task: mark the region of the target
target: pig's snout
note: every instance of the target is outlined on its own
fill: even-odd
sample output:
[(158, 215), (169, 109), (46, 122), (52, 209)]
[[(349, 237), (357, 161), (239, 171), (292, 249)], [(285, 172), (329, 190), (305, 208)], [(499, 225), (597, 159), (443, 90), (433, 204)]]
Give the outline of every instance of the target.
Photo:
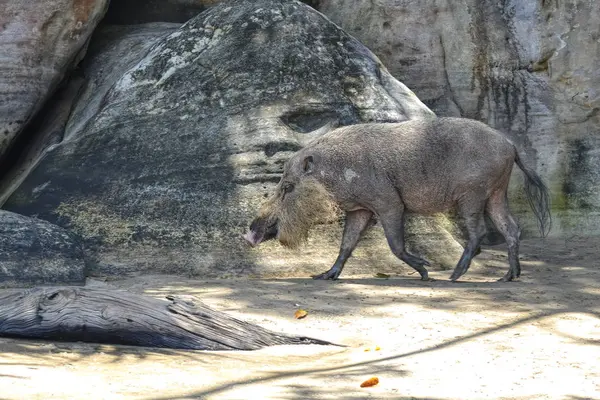
[(245, 239), (248, 244), (252, 247), (254, 247), (258, 245), (260, 241), (259, 240), (254, 232), (250, 231), (249, 231), (244, 235), (242, 235), (242, 238)]
[(270, 224), (268, 220), (256, 218), (251, 224), (248, 232), (244, 235), (242, 237), (250, 246), (254, 247), (265, 241), (273, 239), (277, 237), (278, 231), (278, 221), (276, 220)]

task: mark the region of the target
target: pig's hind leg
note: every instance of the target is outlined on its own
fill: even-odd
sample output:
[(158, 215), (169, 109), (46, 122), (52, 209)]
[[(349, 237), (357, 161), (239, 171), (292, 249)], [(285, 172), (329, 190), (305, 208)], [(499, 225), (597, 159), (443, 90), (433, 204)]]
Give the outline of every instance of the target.
[(480, 245), (482, 240), (486, 233), (486, 229), (484, 217), (484, 208), (486, 203), (486, 199), (484, 194), (471, 193), (471, 194), (462, 198), (459, 202), (459, 212), (464, 221), (468, 234), (468, 242), (458, 263), (450, 278), (453, 282), (466, 273), (470, 266), (473, 258), (480, 252)]
[(406, 252), (405, 248), (404, 233), (404, 206), (401, 202), (397, 207), (386, 206), (386, 211), (378, 214), (381, 223), (384, 229), (384, 232), (390, 248), (397, 257), (417, 271), (420, 275), (422, 280), (426, 281), (431, 280), (428, 276), (428, 272), (425, 266), (429, 266), (429, 262), (421, 258)]
[(331, 269), (319, 275), (313, 276), (313, 279), (326, 280), (336, 280), (341, 273), (347, 260), (351, 255), (353, 251), (356, 247), (362, 235), (368, 228), (373, 216), (373, 212), (366, 210), (358, 210), (347, 212), (342, 241), (338, 257)]
[(486, 206), (486, 210), (498, 230), (505, 238), (508, 248), (509, 271), (498, 281), (511, 281), (520, 277), (521, 272), (521, 268), (519, 260), (519, 246), (520, 230), (509, 210), (506, 193), (506, 188), (502, 188), (495, 192), (490, 198)]

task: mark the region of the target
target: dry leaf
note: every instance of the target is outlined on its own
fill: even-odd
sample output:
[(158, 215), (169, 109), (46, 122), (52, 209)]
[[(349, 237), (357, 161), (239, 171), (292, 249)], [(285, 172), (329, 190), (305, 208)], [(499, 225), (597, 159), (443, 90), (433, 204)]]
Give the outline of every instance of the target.
[(379, 383), (379, 379), (377, 377), (373, 377), (361, 383), (360, 387), (364, 388), (365, 387), (371, 387), (376, 385)]
[(308, 312), (304, 310), (300, 309), (298, 309), (295, 313), (294, 315), (296, 319), (301, 319), (307, 316), (308, 314)]
[(375, 351), (378, 351), (382, 349), (378, 346), (376, 346), (375, 349)]
[(364, 352), (369, 352), (370, 350), (370, 348), (366, 348), (365, 350), (364, 348)]
[(385, 279), (389, 279), (390, 277), (390, 275), (382, 273), (378, 273), (374, 276), (377, 278)]

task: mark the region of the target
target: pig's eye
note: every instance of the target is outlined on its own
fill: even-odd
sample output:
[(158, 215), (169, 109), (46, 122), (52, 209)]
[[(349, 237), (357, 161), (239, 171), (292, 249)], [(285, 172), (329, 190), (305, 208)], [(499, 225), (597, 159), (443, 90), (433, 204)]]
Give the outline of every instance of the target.
[(293, 191), (294, 189), (294, 185), (290, 183), (288, 183), (283, 186), (284, 193), (289, 193)]

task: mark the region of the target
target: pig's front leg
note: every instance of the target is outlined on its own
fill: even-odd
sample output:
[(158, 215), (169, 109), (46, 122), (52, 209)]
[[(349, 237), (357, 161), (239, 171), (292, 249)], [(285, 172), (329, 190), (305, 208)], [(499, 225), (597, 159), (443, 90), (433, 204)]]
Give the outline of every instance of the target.
[(329, 279), (336, 280), (341, 273), (347, 260), (351, 255), (353, 251), (356, 247), (364, 231), (366, 231), (373, 216), (373, 212), (366, 210), (357, 210), (353, 211), (347, 212), (342, 241), (338, 257), (331, 269), (319, 275), (313, 276), (313, 279), (325, 280)]
[(433, 280), (428, 277), (428, 272), (425, 266), (429, 266), (429, 262), (421, 258), (411, 254), (405, 250), (404, 235), (404, 205), (400, 203), (395, 207), (389, 207), (383, 212), (379, 213), (380, 221), (384, 229), (385, 236), (392, 251), (396, 256), (414, 269), (420, 274), (421, 280), (428, 281)]

